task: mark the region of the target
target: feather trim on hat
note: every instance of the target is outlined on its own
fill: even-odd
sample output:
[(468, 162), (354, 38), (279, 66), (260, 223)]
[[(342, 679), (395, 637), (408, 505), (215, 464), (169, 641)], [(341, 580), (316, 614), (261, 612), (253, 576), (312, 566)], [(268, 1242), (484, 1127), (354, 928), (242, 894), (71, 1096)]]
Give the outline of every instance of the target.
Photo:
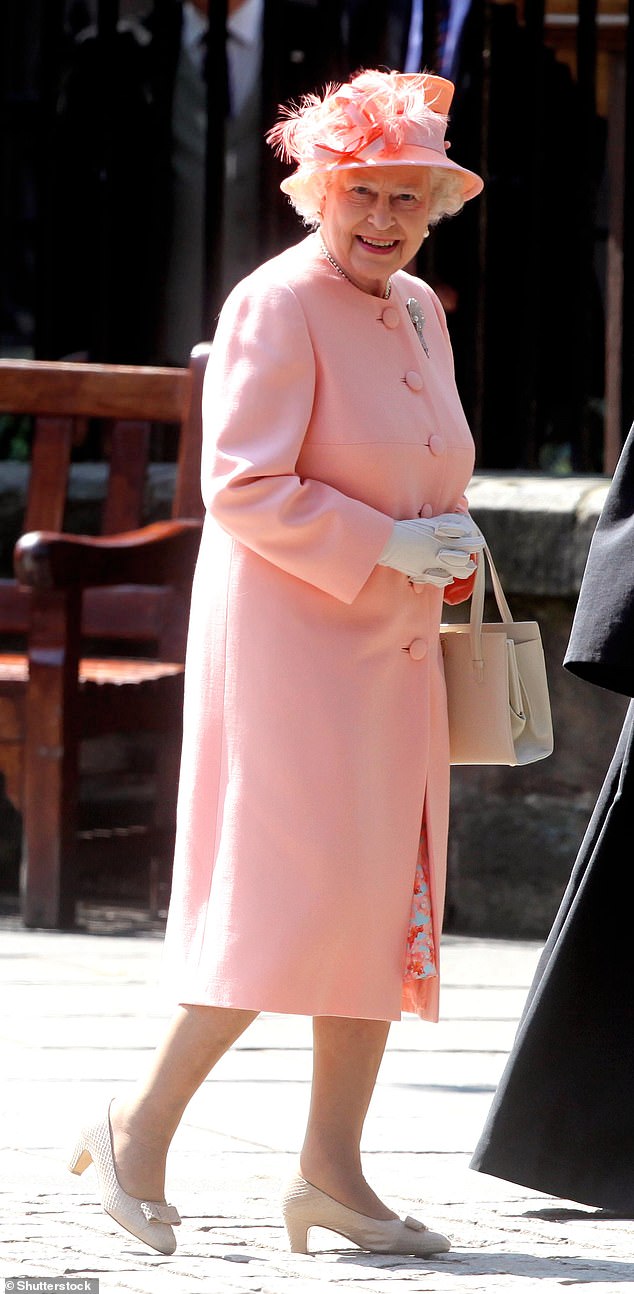
[(282, 160), (304, 166), (353, 161), (364, 162), (379, 151), (396, 157), (404, 146), (415, 145), (442, 151), (447, 115), (440, 107), (448, 107), (453, 87), (439, 78), (425, 74), (385, 73), (367, 70), (345, 85), (327, 85), (322, 98), (315, 94), (304, 95), (298, 104), (281, 109), (282, 118), (265, 136)]

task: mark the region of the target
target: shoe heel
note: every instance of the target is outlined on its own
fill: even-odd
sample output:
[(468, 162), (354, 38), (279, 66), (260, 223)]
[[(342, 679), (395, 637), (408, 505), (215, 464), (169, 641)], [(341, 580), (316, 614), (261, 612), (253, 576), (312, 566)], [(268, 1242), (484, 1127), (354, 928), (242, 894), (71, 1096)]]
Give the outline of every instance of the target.
[(83, 1142), (79, 1142), (68, 1164), (69, 1171), (76, 1175), (81, 1175), (92, 1161), (92, 1156), (89, 1150), (84, 1146)]
[(285, 1224), (292, 1253), (307, 1254), (308, 1226), (304, 1223), (296, 1219), (285, 1219)]

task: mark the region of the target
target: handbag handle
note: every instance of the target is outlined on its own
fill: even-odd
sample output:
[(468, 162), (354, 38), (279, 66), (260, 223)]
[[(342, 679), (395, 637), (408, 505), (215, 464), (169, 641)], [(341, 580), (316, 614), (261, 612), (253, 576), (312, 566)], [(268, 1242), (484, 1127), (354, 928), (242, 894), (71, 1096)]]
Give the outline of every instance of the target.
[(489, 547), (485, 544), (483, 552), (476, 556), (477, 568), (471, 600), (470, 623), (470, 640), (472, 661), (477, 674), (481, 676), (483, 672), (482, 639), (482, 630), (485, 590), (485, 554), (488, 561), (493, 590), (501, 620), (506, 623), (513, 623), (513, 617), (504, 593)]

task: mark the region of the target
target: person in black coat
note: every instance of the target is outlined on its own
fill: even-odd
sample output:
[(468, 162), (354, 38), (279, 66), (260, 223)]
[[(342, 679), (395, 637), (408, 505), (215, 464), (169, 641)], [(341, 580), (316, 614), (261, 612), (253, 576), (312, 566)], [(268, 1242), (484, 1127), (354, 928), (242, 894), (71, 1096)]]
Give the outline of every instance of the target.
[[(634, 802), (634, 703), (630, 703), (616, 750), (582, 844), (558, 914), (541, 956), (512, 1050), (470, 1167), (552, 1195), (634, 1216), (634, 966), (630, 866)], [(592, 541), (564, 663), (578, 677), (623, 696), (634, 697), (634, 426), (625, 444)]]
[(121, 20), (107, 41), (91, 23), (68, 36), (56, 107), (55, 128), (52, 137), (50, 216), (53, 225), (46, 277), (48, 295), (53, 304), (45, 357), (79, 356), (101, 361), (138, 364), (156, 362), (158, 357), (157, 322), (159, 317), (161, 284), (166, 271), (172, 215), (170, 200), (170, 150), (172, 99), (180, 42), (182, 5), (172, 0), (162, 8), (158, 35), (139, 18)]

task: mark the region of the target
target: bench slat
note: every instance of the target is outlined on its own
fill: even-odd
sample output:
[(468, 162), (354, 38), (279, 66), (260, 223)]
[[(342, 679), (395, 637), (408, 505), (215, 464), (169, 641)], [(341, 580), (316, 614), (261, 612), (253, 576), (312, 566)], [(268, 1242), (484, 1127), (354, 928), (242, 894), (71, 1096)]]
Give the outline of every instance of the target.
[(28, 499), (25, 518), (25, 530), (62, 530), (67, 493), (68, 477), (73, 434), (73, 419), (64, 417), (42, 417), (37, 419), (32, 452)]

